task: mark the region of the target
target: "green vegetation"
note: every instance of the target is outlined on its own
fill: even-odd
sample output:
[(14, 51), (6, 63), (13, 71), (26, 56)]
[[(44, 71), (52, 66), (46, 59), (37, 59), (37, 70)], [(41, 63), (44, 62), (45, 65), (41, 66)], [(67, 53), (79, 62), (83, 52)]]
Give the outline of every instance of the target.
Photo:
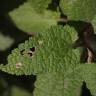
[[(94, 29), (96, 29), (96, 0), (25, 0), (15, 1), (15, 5), (11, 0), (8, 0), (8, 4), (9, 8), (5, 10), (4, 8), (6, 4), (2, 1), (1, 2), (1, 9), (2, 11), (0, 17), (0, 71), (1, 69), (0, 74), (1, 75), (0, 80), (0, 96), (80, 96), (84, 96), (82, 92), (82, 87), (83, 83), (86, 83), (86, 87), (90, 90), (90, 96), (96, 96), (96, 65), (95, 63), (89, 64), (86, 62), (86, 64), (80, 62), (81, 50), (80, 48), (73, 49), (72, 46), (73, 42), (78, 39), (78, 32), (81, 32), (85, 27), (89, 23), (93, 25)], [(26, 83), (28, 88), (23, 87), (25, 82)], [(25, 37), (29, 37), (26, 39), (25, 41)], [(22, 38), (23, 42), (20, 41)], [(27, 83), (25, 81), (28, 79)], [(22, 80), (23, 82), (24, 80), (23, 85), (22, 84)], [(35, 36), (30, 36), (30, 35), (34, 35)], [(7, 34), (8, 36), (5, 35)]]

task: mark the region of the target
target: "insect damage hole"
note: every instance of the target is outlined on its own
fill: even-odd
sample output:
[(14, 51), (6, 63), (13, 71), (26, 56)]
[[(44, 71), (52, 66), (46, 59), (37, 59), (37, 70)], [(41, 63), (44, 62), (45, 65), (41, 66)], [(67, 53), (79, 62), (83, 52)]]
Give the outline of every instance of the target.
[(30, 56), (33, 56), (33, 54), (35, 51), (35, 47), (34, 47), (30, 48), (30, 49), (27, 54)]
[(21, 52), (20, 50), (20, 53), (21, 55), (26, 56), (31, 56), (29, 57), (33, 56), (33, 55), (35, 51), (35, 47), (30, 48), (25, 50), (24, 48)]
[(31, 51), (34, 52), (35, 52), (35, 47), (30, 48)]
[(19, 52), (21, 53), (19, 54), (24, 55), (24, 53), (25, 49), (24, 49)]

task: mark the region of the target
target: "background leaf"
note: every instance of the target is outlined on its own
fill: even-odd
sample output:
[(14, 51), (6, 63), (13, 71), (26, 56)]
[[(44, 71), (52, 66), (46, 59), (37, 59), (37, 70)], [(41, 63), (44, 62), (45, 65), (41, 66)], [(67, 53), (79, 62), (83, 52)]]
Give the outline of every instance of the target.
[(29, 2), (31, 5), (35, 10), (36, 11), (39, 13), (43, 13), (48, 7), (48, 6), (51, 2), (53, 0), (26, 0), (29, 1)]
[(79, 20), (87, 22), (89, 22), (93, 19), (96, 14), (96, 0), (60, 0), (60, 7), (64, 14), (68, 16), (69, 20)]
[[(0, 33), (0, 51), (6, 50), (8, 48), (13, 44), (14, 40), (11, 38), (7, 36), (4, 36), (4, 35)], [(6, 44), (6, 42), (7, 42), (7, 43)]]
[(17, 26), (18, 27), (24, 31), (27, 32), (40, 32), (44, 31), (45, 28), (45, 30), (49, 28), (51, 27), (49, 26), (56, 25), (59, 18), (59, 14), (60, 16), (59, 12), (55, 12), (48, 10), (47, 10), (40, 14), (37, 12), (35, 12), (34, 8), (29, 4), (31, 3), (26, 2), (28, 3), (25, 3), (21, 6), (13, 11), (9, 13), (10, 16)]
[[(81, 67), (82, 76), (84, 83), (85, 81), (88, 88), (89, 89), (90, 89), (92, 96), (95, 96), (96, 94), (96, 84), (95, 86), (96, 80), (96, 64), (86, 64), (82, 66)], [(85, 71), (85, 69), (86, 69), (86, 70)]]

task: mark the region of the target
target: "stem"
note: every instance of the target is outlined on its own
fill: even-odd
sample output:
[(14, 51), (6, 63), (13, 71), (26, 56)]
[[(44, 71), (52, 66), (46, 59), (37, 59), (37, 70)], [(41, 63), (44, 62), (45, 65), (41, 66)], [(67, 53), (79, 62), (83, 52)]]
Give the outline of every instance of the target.
[(92, 63), (93, 54), (87, 47), (88, 55), (87, 62), (90, 63)]

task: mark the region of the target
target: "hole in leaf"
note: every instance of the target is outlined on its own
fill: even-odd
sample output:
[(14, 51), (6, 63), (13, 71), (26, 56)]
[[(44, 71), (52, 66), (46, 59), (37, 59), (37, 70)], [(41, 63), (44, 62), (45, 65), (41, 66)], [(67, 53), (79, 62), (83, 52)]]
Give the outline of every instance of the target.
[(24, 55), (24, 53), (25, 49), (24, 48), (21, 52), (20, 50), (20, 54), (23, 55)]
[(33, 56), (32, 51), (28, 51), (27, 55), (28, 54), (30, 56), (32, 56), (32, 54)]
[(31, 51), (34, 52), (35, 52), (35, 47), (30, 48)]
[(34, 51), (35, 53), (35, 47), (34, 47), (30, 48), (30, 49), (27, 54), (30, 56), (34, 55), (33, 54)]
[(32, 56), (35, 51), (35, 47), (30, 48), (29, 50), (25, 50), (25, 49), (21, 51), (20, 52), (21, 55), (30, 56)]
[(28, 50), (26, 51), (25, 49), (21, 51), (20, 54), (23, 55), (28, 56), (32, 56), (32, 54), (33, 56), (32, 51)]

